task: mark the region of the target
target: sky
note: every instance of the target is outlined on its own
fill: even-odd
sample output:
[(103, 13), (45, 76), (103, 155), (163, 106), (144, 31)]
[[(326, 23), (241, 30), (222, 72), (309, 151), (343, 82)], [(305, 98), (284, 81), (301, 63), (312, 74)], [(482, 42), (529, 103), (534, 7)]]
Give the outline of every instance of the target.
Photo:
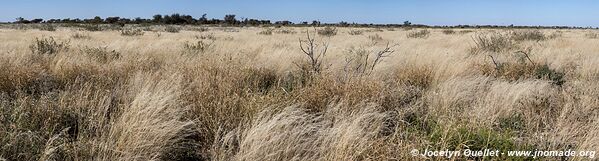
[(247, 18), (268, 19), (273, 21), (288, 20), (295, 22), (318, 20), (322, 22), (332, 23), (341, 21), (362, 23), (388, 24), (409, 21), (415, 24), (438, 25), (511, 25), (573, 26), (588, 27), (599, 27), (599, 1), (593, 0), (375, 0), (234, 0), (99, 0), (95, 1), (85, 0), (5, 0), (0, 3), (0, 22), (12, 22), (18, 17), (23, 17), (27, 19), (40, 18), (46, 19), (55, 18), (92, 18), (96, 16), (106, 17), (115, 16), (130, 18), (141, 17), (150, 19), (152, 15), (177, 13), (191, 15), (197, 18), (205, 13), (210, 18), (223, 18), (225, 14), (235, 14), (239, 18)]

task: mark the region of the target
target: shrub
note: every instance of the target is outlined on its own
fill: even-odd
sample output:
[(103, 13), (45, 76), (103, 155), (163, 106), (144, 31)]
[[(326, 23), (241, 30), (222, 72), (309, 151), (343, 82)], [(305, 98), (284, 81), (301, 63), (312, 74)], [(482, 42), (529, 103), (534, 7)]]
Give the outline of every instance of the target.
[[(440, 128), (436, 129), (431, 135), (429, 139), (432, 143), (433, 149), (437, 149), (446, 148), (450, 150), (458, 150), (467, 148), (471, 150), (476, 151), (487, 149), (495, 149), (500, 151), (504, 151), (517, 149), (524, 150), (529, 150), (527, 146), (518, 144), (512, 140), (512, 135), (508, 133), (497, 132), (494, 130), (487, 128), (476, 128), (460, 127), (455, 129), (451, 129), (447, 131), (445, 131)], [(508, 157), (506, 155), (500, 157)], [(480, 158), (486, 158), (485, 156)]]
[(59, 52), (68, 50), (70, 42), (68, 41), (64, 41), (60, 42), (55, 40), (52, 36), (48, 38), (36, 38), (33, 44), (32, 43), (29, 47), (33, 54), (44, 55), (42, 54), (53, 55)]
[(497, 60), (493, 56), (489, 56), (492, 63), (484, 64), (477, 64), (478, 69), (485, 75), (505, 79), (511, 81), (515, 81), (525, 79), (533, 78), (537, 65), (531, 63), (523, 62), (509, 61), (505, 62), (501, 62)]
[(599, 34), (595, 32), (589, 32), (585, 34), (585, 37), (591, 39), (595, 39), (599, 38)]
[(380, 35), (376, 34), (372, 35), (369, 35), (368, 38), (373, 42), (379, 42), (383, 40), (383, 39)]
[(213, 35), (215, 34), (210, 33), (208, 34), (203, 34), (199, 36), (196, 35), (195, 37), (196, 39), (207, 40), (214, 40), (218, 39)]
[(414, 31), (411, 32), (407, 34), (407, 37), (410, 38), (428, 38), (430, 34), (430, 31), (429, 31), (425, 29), (424, 30)]
[(351, 30), (347, 33), (349, 33), (349, 35), (362, 35), (363, 33), (363, 31), (361, 30)]
[(562, 72), (558, 72), (557, 70), (553, 69), (550, 68), (547, 64), (543, 64), (543, 65), (537, 67), (535, 73), (536, 78), (539, 79), (543, 79), (551, 81), (553, 84), (561, 86), (562, 85), (565, 83), (565, 79), (564, 78), (565, 74)]
[(144, 35), (144, 32), (142, 30), (138, 29), (124, 29), (122, 30), (121, 31), (121, 35), (124, 36), (140, 36)]
[(95, 47), (97, 48), (90, 47), (86, 47), (80, 50), (87, 55), (89, 57), (97, 61), (102, 63), (106, 63), (121, 58), (121, 53), (117, 52), (114, 50), (108, 50), (107, 47)]
[(191, 28), (192, 31), (201, 32), (205, 32), (209, 31), (209, 28), (205, 27), (200, 27), (196, 28)]
[(322, 29), (317, 31), (318, 34), (320, 35), (329, 37), (334, 36), (337, 34), (337, 28), (328, 26)]
[(56, 31), (56, 29), (53, 25), (49, 24), (45, 24), (40, 26), (40, 30), (45, 31)]
[(548, 36), (549, 39), (555, 39), (563, 36), (563, 32), (558, 30), (558, 31), (553, 32), (553, 33)]
[(203, 53), (211, 48), (214, 42), (211, 42), (209, 43), (202, 40), (200, 40), (194, 43), (186, 42), (184, 45), (184, 50), (190, 53), (194, 54)]
[(469, 50), (474, 54), (481, 52), (505, 52), (510, 50), (516, 47), (516, 43), (508, 34), (496, 33), (488, 33), (486, 34), (480, 34), (473, 37), (474, 43), (475, 41), (475, 46)]
[(491, 65), (479, 65), (479, 69), (483, 72), (483, 74), (505, 79), (512, 81), (515, 81), (523, 79), (537, 79), (548, 80), (552, 82), (553, 84), (561, 86), (565, 82), (564, 78), (565, 74), (549, 67), (546, 63), (537, 64), (530, 59), (529, 54), (531, 50), (527, 52), (520, 51), (516, 53), (522, 53), (524, 58), (520, 58), (520, 60), (516, 61), (498, 62), (493, 56), (489, 55), (493, 64)]
[(276, 33), (281, 34), (295, 34), (296, 32), (291, 29), (282, 29), (284, 28), (276, 30), (275, 31)]
[(150, 32), (154, 30), (150, 27), (142, 27), (141, 29), (142, 31), (146, 31)]
[(239, 32), (239, 29), (234, 28), (230, 27), (226, 27), (228, 28), (223, 28), (222, 31), (225, 32)]
[(116, 24), (112, 24), (114, 25), (109, 25), (105, 27), (106, 28), (102, 30), (105, 30), (118, 31), (123, 30), (124, 26), (125, 25)]
[(266, 29), (257, 33), (260, 35), (272, 35), (273, 31), (273, 29), (269, 29), (271, 28), (267, 29)]
[(356, 74), (360, 76), (363, 75), (370, 75), (374, 70), (377, 65), (381, 63), (383, 59), (390, 56), (393, 52), (392, 48), (398, 45), (391, 45), (387, 43), (386, 47), (380, 50), (376, 51), (369, 51), (363, 48), (353, 48), (353, 47), (349, 49), (349, 53), (350, 54), (346, 55), (345, 61), (344, 72), (351, 74)]
[(173, 26), (166, 26), (165, 28), (165, 32), (173, 33), (177, 33), (180, 32), (181, 29), (179, 27)]
[(542, 41), (547, 39), (547, 38), (544, 33), (539, 30), (517, 30), (512, 32), (511, 33), (511, 38), (516, 41)]
[(76, 34), (71, 35), (71, 38), (76, 39), (91, 39), (91, 36), (87, 34), (78, 33), (74, 33)]
[(460, 29), (459, 34), (467, 34), (473, 32), (472, 30), (461, 30)]
[(447, 35), (451, 35), (457, 33), (453, 30), (449, 29), (445, 29), (441, 31), (443, 32), (442, 33), (446, 34)]
[(102, 28), (98, 25), (87, 24), (80, 26), (83, 27), (84, 30), (89, 31), (102, 31)]
[(520, 114), (515, 114), (517, 115), (512, 115), (505, 117), (500, 117), (498, 120), (498, 124), (496, 124), (496, 126), (499, 130), (509, 132), (516, 132), (520, 131), (525, 130), (525, 121), (522, 115)]
[(312, 37), (309, 31), (306, 32), (307, 37), (305, 40), (299, 39), (300, 47), (301, 51), (307, 56), (308, 60), (307, 62), (297, 63), (295, 64), (305, 73), (314, 73), (318, 74), (322, 71), (323, 67), (323, 60), (326, 55), (328, 48), (328, 42), (322, 42), (322, 44), (318, 44), (313, 36)]
[(384, 30), (378, 27), (376, 28), (374, 28), (366, 31), (370, 32), (384, 32)]

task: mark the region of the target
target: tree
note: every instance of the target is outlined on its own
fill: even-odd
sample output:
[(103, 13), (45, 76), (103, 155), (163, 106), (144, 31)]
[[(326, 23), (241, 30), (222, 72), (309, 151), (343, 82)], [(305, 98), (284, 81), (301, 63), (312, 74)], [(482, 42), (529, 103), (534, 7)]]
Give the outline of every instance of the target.
[(182, 15), (181, 18), (182, 22), (180, 23), (191, 24), (195, 23), (196, 19), (195, 20), (192, 16), (188, 15)]
[(144, 22), (144, 21), (145, 20), (139, 17), (136, 17), (133, 21), (135, 22), (133, 23), (140, 24)]
[(91, 20), (91, 23), (95, 23), (96, 24), (105, 22), (104, 21), (101, 17), (97, 16), (95, 16), (94, 19)]
[(19, 23), (30, 23), (30, 21), (25, 19), (21, 17), (16, 18), (16, 21), (14, 22)]
[(207, 24), (208, 23), (207, 14), (203, 14), (201, 18), (198, 20), (200, 24)]
[(315, 26), (320, 26), (320, 22), (315, 20), (311, 22), (313, 23), (310, 25)]
[(157, 14), (153, 16), (153, 20), (151, 20), (155, 23), (161, 23), (163, 20), (163, 16), (159, 14)]
[(119, 22), (120, 18), (121, 17), (107, 17), (105, 21), (108, 23), (113, 24), (117, 22)]
[(404, 21), (403, 25), (406, 26), (411, 26), (412, 23), (409, 21)]
[(224, 20), (225, 23), (231, 25), (236, 24), (237, 21), (235, 17), (237, 15), (230, 14), (229, 15), (225, 15)]
[(44, 20), (42, 19), (38, 19), (40, 18), (31, 20), (31, 23), (40, 23)]
[(339, 22), (339, 25), (343, 27), (345, 27), (349, 26), (349, 23), (344, 21), (340, 21), (342, 22)]

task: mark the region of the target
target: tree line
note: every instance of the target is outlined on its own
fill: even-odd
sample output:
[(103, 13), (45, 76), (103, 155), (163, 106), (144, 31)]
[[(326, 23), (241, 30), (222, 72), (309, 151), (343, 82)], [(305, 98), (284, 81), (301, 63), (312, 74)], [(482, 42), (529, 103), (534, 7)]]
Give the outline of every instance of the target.
[[(23, 24), (38, 23), (75, 23), (98, 24), (122, 24), (120, 25), (129, 24), (161, 24), (184, 25), (215, 25), (219, 24), (224, 25), (288, 25), (294, 25), (294, 23), (290, 21), (281, 21), (271, 22), (271, 20), (248, 19), (248, 18), (241, 19), (237, 19), (236, 15), (232, 14), (225, 15), (223, 19), (207, 18), (207, 14), (203, 14), (200, 18), (194, 18), (193, 16), (189, 15), (174, 13), (176, 14), (166, 15), (156, 14), (150, 19), (141, 18), (139, 17), (132, 19), (120, 17), (109, 17), (103, 18), (96, 16), (90, 19), (81, 19), (77, 18), (73, 19), (69, 18), (59, 19), (51, 19), (45, 20), (40, 18), (29, 20), (25, 19), (21, 17), (17, 18), (13, 23)], [(311, 25), (320, 25), (320, 21), (312, 21)], [(301, 24), (308, 24), (306, 21)]]
[(103, 18), (96, 16), (90, 19), (81, 19), (77, 18), (73, 19), (68, 18), (60, 19), (50, 19), (46, 20), (39, 18), (28, 20), (21, 17), (17, 18), (13, 23), (21, 24), (50, 23), (84, 24), (115, 24), (119, 25), (132, 24), (144, 24), (159, 25), (163, 24), (170, 25), (215, 25), (238, 26), (268, 26), (272, 25), (283, 26), (328, 26), (351, 27), (408, 27), (419, 28), (423, 27), (438, 28), (541, 28), (574, 29), (593, 28), (591, 27), (561, 26), (517, 26), (511, 25), (507, 26), (493, 25), (466, 25), (444, 26), (431, 26), (419, 24), (413, 24), (409, 21), (406, 21), (401, 24), (368, 24), (350, 23), (342, 21), (338, 23), (322, 23), (316, 20), (309, 22), (305, 21), (296, 24), (288, 20), (271, 22), (271, 20), (248, 19), (248, 18), (239, 19), (233, 14), (228, 14), (223, 17), (223, 19), (207, 18), (207, 13), (198, 18), (189, 15), (174, 13), (176, 14), (165, 15), (157, 14), (148, 19), (138, 17), (132, 19), (120, 17), (109, 17)]

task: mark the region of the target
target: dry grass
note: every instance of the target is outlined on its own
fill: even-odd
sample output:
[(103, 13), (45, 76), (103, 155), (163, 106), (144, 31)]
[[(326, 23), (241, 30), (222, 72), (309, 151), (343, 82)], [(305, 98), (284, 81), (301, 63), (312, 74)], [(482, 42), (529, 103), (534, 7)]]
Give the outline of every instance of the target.
[[(455, 29), (450, 35), (441, 29), (392, 30), (336, 28), (286, 28), (272, 31), (264, 28), (222, 28), (216, 27), (197, 29), (181, 26), (151, 26), (147, 30), (168, 32), (121, 37), (123, 30), (106, 26), (95, 26), (105, 31), (81, 32), (79, 28), (55, 26), (55, 31), (31, 29), (27, 27), (3, 26), (0, 30), (0, 121), (0, 159), (15, 160), (416, 160), (441, 158), (414, 157), (409, 153), (413, 149), (455, 150), (472, 149), (529, 150), (533, 149), (558, 150), (599, 150), (599, 109), (599, 73), (596, 40), (587, 35), (588, 31), (566, 30), (525, 30), (519, 31), (497, 30), (469, 30)], [(318, 58), (318, 73), (311, 68), (302, 69), (302, 64), (311, 64), (306, 52), (301, 52), (299, 39), (306, 50), (306, 29), (315, 36), (329, 29), (336, 34), (321, 34), (316, 41), (319, 47), (329, 43), (326, 54)], [(455, 158), (460, 159), (529, 159), (504, 157), (498, 158)], [(392, 54), (386, 52), (377, 60), (377, 54), (388, 48)], [(316, 56), (323, 49), (315, 47)], [(361, 36), (362, 32), (376, 32)]]

